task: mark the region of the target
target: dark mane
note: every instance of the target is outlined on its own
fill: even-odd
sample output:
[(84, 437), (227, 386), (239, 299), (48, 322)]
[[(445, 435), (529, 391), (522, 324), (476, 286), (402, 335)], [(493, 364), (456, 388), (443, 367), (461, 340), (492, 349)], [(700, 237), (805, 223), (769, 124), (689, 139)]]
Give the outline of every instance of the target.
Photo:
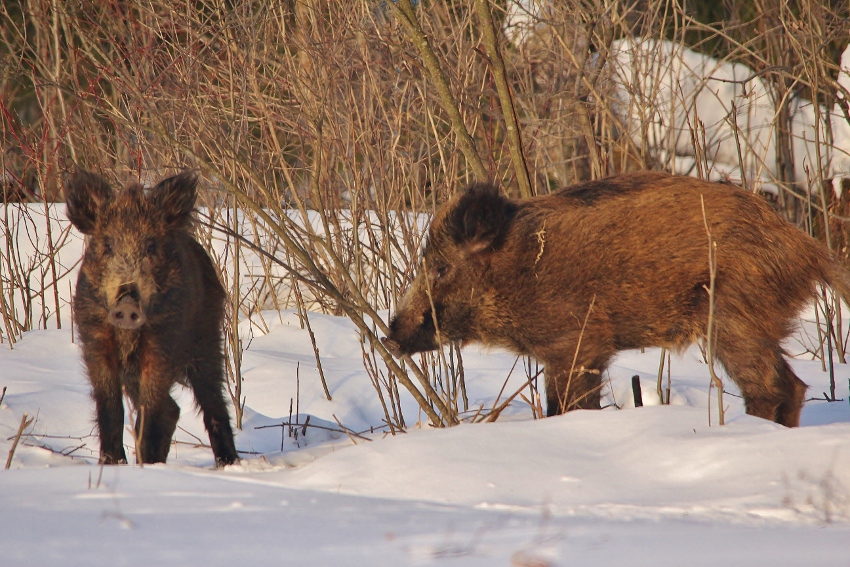
[(651, 172), (643, 172), (638, 174), (622, 175), (582, 183), (564, 188), (553, 194), (568, 199), (573, 199), (589, 206), (594, 204), (598, 201), (613, 197), (647, 190), (651, 183), (673, 178), (668, 174)]

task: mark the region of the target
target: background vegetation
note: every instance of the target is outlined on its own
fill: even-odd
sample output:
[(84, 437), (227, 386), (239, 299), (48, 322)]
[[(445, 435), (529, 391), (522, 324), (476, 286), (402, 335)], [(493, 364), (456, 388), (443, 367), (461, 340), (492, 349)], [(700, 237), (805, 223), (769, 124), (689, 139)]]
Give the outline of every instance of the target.
[[(3, 3), (0, 18), (0, 169), (4, 202), (30, 202), (5, 211), (0, 292), (4, 338), (11, 344), (25, 330), (68, 323), (67, 301), (60, 299), (71, 265), (57, 265), (54, 252), (68, 236), (61, 229), (36, 236), (44, 251), (35, 264), (21, 265), (9, 245), (34, 210), (61, 216), (46, 204), (61, 199), (61, 177), (76, 164), (102, 173), (119, 186), (135, 180), (148, 184), (185, 167), (202, 171), (204, 212), (197, 232), (217, 259), (231, 296), (227, 336), (231, 389), (239, 421), (242, 396), (239, 369), (245, 331), (237, 322), (249, 318), (262, 329), (262, 309), (297, 309), (307, 327), (311, 309), (350, 317), (361, 331), (365, 365), (386, 408), (387, 428), (405, 428), (397, 403), (400, 387), (414, 395), (432, 423), (443, 426), (489, 414), (465, 406), (460, 351), (397, 362), (381, 346), (385, 317), (412, 278), (427, 216), (448, 196), (484, 173), (513, 194), (543, 194), (563, 185), (627, 170), (664, 167), (623, 135), (604, 64), (613, 40), (625, 37), (668, 38), (723, 59), (746, 63), (775, 89), (777, 140), (788, 145), (789, 92), (831, 107), (836, 99), (837, 59), (850, 34), (847, 2), (756, 0), (714, 2), (575, 0), (542, 3), (517, 25), (518, 9), (500, 2), (430, 0), (426, 2), (288, 0), (279, 2), (151, 0), (147, 1), (27, 0)], [(787, 216), (801, 223), (795, 180), (786, 176), (778, 199)], [(508, 100), (497, 70), (499, 57), (504, 61)], [(429, 49), (445, 80), (445, 90), (429, 61)], [(508, 116), (517, 118), (519, 138), (512, 137)], [(489, 9), (494, 25), (482, 18), (481, 6)], [(488, 24), (496, 36), (487, 42)]]

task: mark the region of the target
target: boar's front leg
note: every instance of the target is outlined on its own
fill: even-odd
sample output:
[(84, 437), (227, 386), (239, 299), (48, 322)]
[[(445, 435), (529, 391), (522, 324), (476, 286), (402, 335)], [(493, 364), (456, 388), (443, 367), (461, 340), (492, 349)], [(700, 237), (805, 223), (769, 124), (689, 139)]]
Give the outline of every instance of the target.
[(600, 409), (601, 374), (605, 370), (597, 364), (581, 365), (577, 364), (572, 371), (572, 380), (569, 379), (571, 367), (570, 363), (544, 363), (544, 372), (547, 402), (547, 416), (551, 417), (575, 409)]
[[(539, 357), (543, 361), (547, 403), (547, 416), (555, 416), (574, 409), (600, 409), (602, 382), (602, 375), (616, 351), (612, 348), (605, 348), (606, 340), (589, 337), (586, 332), (584, 338), (580, 343), (577, 336), (575, 341), (567, 341), (570, 347), (559, 347), (555, 355)], [(575, 346), (580, 344), (578, 354)]]
[(92, 386), (92, 396), (95, 401), (100, 442), (100, 461), (105, 464), (127, 464), (127, 459), (123, 444), (124, 411), (121, 384), (118, 372), (118, 361), (114, 348), (102, 348), (98, 345), (93, 346), (85, 345), (84, 350), (84, 358), (88, 369), (89, 379)]
[(566, 321), (569, 327), (560, 329), (552, 343), (543, 345), (533, 354), (543, 363), (547, 402), (547, 416), (555, 416), (574, 409), (600, 409), (602, 382), (602, 375), (616, 352), (610, 322), (601, 310), (589, 309), (587, 318), (583, 322), (577, 318)]
[[(208, 433), (217, 468), (234, 463), (239, 460), (235, 447), (231, 425), (223, 390), (224, 386), (223, 361), (220, 352), (208, 347), (206, 356), (198, 357), (187, 369), (187, 378), (193, 390), (198, 406), (202, 409), (204, 423)], [(220, 344), (217, 337), (210, 337), (209, 346)]]

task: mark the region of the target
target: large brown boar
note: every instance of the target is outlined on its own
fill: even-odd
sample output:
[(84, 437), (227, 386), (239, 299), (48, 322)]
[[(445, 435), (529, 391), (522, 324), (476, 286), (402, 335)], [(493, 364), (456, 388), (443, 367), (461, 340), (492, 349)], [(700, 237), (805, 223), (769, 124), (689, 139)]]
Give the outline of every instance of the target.
[(761, 198), (734, 187), (656, 173), (638, 173), (581, 184), (547, 196), (510, 201), (489, 185), (474, 185), (439, 208), (431, 225), (418, 275), (393, 316), (385, 344), (396, 356), (439, 348), (438, 341), (483, 342), (537, 358), (544, 366), (548, 416), (575, 408), (599, 408), (602, 375), (617, 351), (654, 346), (682, 349), (706, 336), (709, 308), (709, 253), (701, 199), (716, 248), (715, 352), (718, 359), (741, 390), (748, 413), (789, 426), (797, 426), (807, 387), (784, 360), (781, 343), (794, 329), (798, 312), (815, 296), (819, 282), (831, 286), (847, 299), (850, 278), (822, 245), (778, 217)]
[(137, 452), (143, 463), (165, 462), (181, 410), (169, 392), (175, 381), (191, 387), (204, 419), (217, 467), (238, 461), (223, 390), (224, 385), (221, 325), (223, 319), (225, 294), (209, 256), (192, 235), (192, 213), (195, 205), (197, 178), (191, 171), (164, 180), (150, 190), (133, 184), (117, 194), (100, 175), (78, 170), (65, 184), (67, 216), (77, 229), (90, 237), (78, 278), (74, 310), (96, 408), (101, 447), (101, 460), (108, 464), (127, 463), (123, 441), (124, 412), (122, 390), (129, 396), (137, 410)]

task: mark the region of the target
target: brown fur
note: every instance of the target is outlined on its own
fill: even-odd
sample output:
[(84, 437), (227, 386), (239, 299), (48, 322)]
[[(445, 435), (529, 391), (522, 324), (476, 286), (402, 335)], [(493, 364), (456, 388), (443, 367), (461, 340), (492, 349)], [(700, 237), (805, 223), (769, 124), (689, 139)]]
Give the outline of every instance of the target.
[(77, 283), (74, 311), (96, 406), (102, 461), (108, 464), (127, 463), (122, 439), (124, 415), (122, 390), (129, 396), (138, 411), (136, 429), (139, 440), (137, 451), (143, 463), (165, 462), (181, 410), (168, 392), (176, 381), (191, 387), (207, 428), (217, 467), (238, 461), (223, 391), (224, 384), (221, 324), (223, 319), (225, 294), (209, 256), (191, 234), (197, 179), (190, 171), (168, 179), (149, 190), (135, 184), (116, 194), (102, 177), (80, 170), (67, 181), (65, 188), (68, 218), (82, 232), (90, 236)]
[(850, 290), (850, 277), (820, 244), (781, 219), (760, 198), (730, 186), (655, 173), (639, 173), (581, 184), (548, 196), (508, 201), (493, 186), (477, 185), (454, 197), (437, 212), (431, 226), (421, 269), (393, 318), (385, 344), (397, 355), (437, 349), (436, 327), (443, 339), (502, 346), (520, 354), (534, 356), (544, 364), (549, 416), (574, 408), (599, 408), (602, 374), (618, 350), (655, 346), (682, 349), (706, 335), (709, 304), (707, 289), (709, 282), (708, 244), (700, 198), (704, 197), (706, 217), (717, 245), (716, 305), (716, 354), (743, 394), (748, 413), (789, 426), (797, 426), (807, 386), (795, 375), (783, 357), (781, 343), (793, 330), (798, 312), (811, 300), (819, 282), (833, 286), (846, 299)]

